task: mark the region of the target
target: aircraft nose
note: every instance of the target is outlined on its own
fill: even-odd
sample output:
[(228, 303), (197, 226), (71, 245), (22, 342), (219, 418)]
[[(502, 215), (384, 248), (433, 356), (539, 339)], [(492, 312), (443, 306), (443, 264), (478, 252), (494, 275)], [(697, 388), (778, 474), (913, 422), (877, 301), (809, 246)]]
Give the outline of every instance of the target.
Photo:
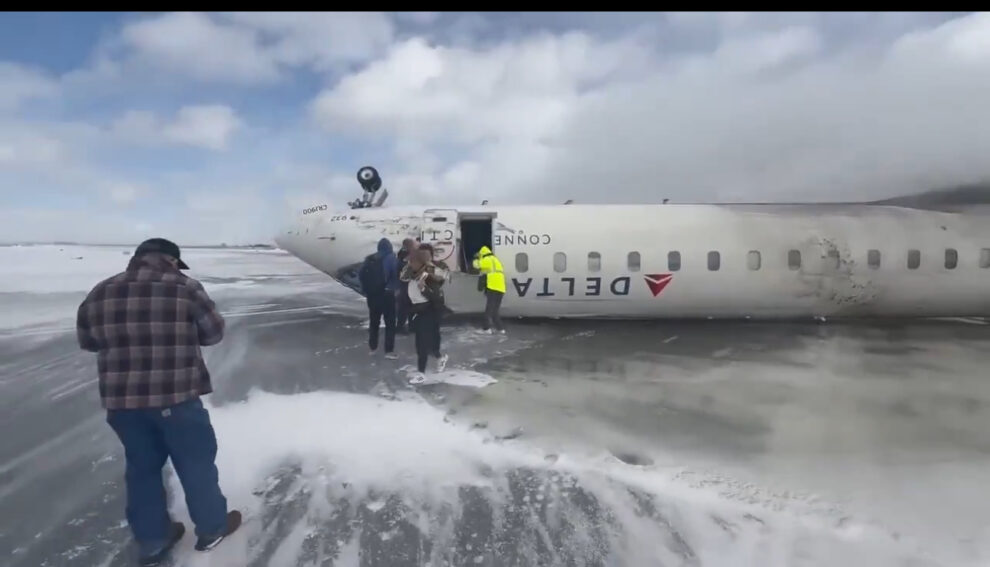
[(290, 225), (286, 225), (281, 227), (275, 235), (273, 235), (273, 240), (280, 249), (288, 251), (291, 244), (291, 240), (292, 229)]

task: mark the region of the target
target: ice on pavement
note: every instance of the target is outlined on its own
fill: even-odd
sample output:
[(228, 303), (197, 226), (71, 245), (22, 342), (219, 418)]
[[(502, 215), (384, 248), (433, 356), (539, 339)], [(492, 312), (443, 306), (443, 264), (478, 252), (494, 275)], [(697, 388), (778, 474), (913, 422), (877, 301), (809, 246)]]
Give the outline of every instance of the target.
[[(691, 565), (836, 565), (973, 567), (990, 563), (990, 520), (980, 511), (990, 466), (990, 381), (986, 380), (988, 326), (897, 324), (877, 327), (531, 322), (511, 321), (508, 336), (480, 336), (470, 321), (448, 320), (443, 330), (449, 368), (426, 384), (409, 387), (405, 374), (415, 361), (411, 336), (397, 337), (398, 361), (368, 355), (364, 302), (356, 295), (280, 251), (187, 249), (183, 255), (228, 317), (228, 337), (205, 351), (217, 391), (206, 398), (219, 440), (218, 469), (228, 501), (247, 513), (243, 530), (209, 554), (194, 553), (188, 534), (178, 550), (182, 567), (352, 565)], [(93, 355), (77, 351), (72, 324), (78, 303), (94, 283), (125, 268), (132, 247), (33, 246), (0, 248), (0, 413), (6, 434), (0, 442), (0, 564), (16, 567), (68, 565), (126, 566), (134, 560), (124, 513), (122, 451), (99, 410)], [(169, 471), (172, 513), (192, 530), (180, 486)]]
[[(124, 269), (134, 250), (133, 246), (32, 245), (28, 246), (0, 246), (0, 292), (56, 293), (61, 292), (87, 292), (99, 281)], [(186, 273), (195, 278), (204, 278), (208, 281), (232, 278), (231, 287), (246, 287), (255, 280), (289, 277), (317, 273), (314, 269), (279, 250), (262, 249), (239, 249), (183, 248), (183, 258), (190, 267)]]
[[(486, 432), (449, 423), (443, 411), (424, 402), (382, 400), (363, 395), (322, 392), (289, 396), (257, 392), (244, 402), (211, 410), (221, 445), (217, 463), (230, 500), (244, 507), (248, 520), (243, 530), (206, 558), (185, 549), (186, 565), (212, 565), (214, 561), (249, 563), (274, 529), (283, 531), (272, 557), (281, 565), (305, 565), (316, 559), (319, 548), (328, 553), (349, 543), (372, 553), (392, 540), (424, 539), (436, 550), (431, 554), (415, 543), (430, 564), (457, 563), (458, 539), (466, 515), (501, 509), (484, 523), (516, 514), (519, 526), (501, 526), (519, 547), (539, 557), (540, 531), (570, 528), (542, 535), (569, 545), (548, 555), (553, 565), (575, 552), (597, 564), (646, 565), (780, 565), (842, 563), (882, 566), (897, 565), (917, 552), (914, 546), (877, 527), (851, 520), (834, 511), (801, 509), (767, 493), (753, 504), (722, 496), (726, 486), (717, 479), (691, 478), (680, 468), (633, 468), (605, 455), (554, 456), (524, 443), (494, 442)], [(498, 564), (499, 528), (489, 525), (473, 527), (477, 548), (467, 548), (472, 564)], [(273, 493), (290, 512), (276, 522), (270, 519)], [(355, 528), (373, 526), (377, 515), (389, 529), (370, 535)], [(291, 481), (283, 475), (292, 468)], [(181, 489), (173, 478), (172, 490)]]
[[(465, 369), (448, 369), (443, 372), (431, 372), (425, 376), (425, 380), (418, 385), (425, 386), (437, 384), (446, 384), (477, 388), (482, 388), (498, 382), (487, 374)], [(417, 369), (414, 364), (410, 364), (399, 369), (409, 374), (415, 373)]]
[[(74, 322), (75, 309), (92, 287), (102, 280), (124, 270), (134, 250), (133, 246), (24, 245), (20, 246), (0, 246), (0, 310), (5, 314), (0, 320), (0, 332), (29, 327), (36, 330), (62, 329)], [(189, 275), (200, 280), (209, 293), (218, 301), (255, 296), (273, 291), (271, 284), (291, 281), (294, 293), (327, 291), (336, 288), (342, 293), (343, 289), (311, 267), (278, 250), (256, 249), (218, 249), (184, 248), (182, 257), (190, 267)]]

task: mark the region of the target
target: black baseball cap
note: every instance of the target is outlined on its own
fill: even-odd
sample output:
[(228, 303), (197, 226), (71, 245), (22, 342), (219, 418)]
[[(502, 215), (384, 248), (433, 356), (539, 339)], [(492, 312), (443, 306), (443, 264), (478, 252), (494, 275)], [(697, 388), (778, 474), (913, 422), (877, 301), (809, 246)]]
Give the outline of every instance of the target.
[(180, 269), (189, 269), (189, 266), (181, 260), (179, 247), (173, 242), (163, 238), (153, 238), (145, 241), (140, 244), (135, 251), (134, 256), (139, 256), (150, 253), (160, 253), (173, 257), (178, 261), (176, 266)]

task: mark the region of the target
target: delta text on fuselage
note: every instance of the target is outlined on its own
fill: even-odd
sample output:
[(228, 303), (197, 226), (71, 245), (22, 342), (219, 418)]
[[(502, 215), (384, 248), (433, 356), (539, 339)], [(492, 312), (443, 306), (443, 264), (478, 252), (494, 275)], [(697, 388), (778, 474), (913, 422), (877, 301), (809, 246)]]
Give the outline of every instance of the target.
[(815, 317), (990, 317), (990, 220), (985, 203), (925, 207), (903, 202), (774, 204), (531, 205), (432, 207), (384, 207), (387, 194), (376, 169), (364, 166), (357, 175), (365, 194), (345, 211), (333, 211), (324, 202), (305, 207), (295, 222), (282, 230), (275, 240), (282, 249), (360, 293), (355, 269), (382, 236), (391, 239), (396, 249), (406, 237), (428, 242), (453, 271), (446, 302), (455, 312), (478, 313), (485, 307), (471, 263), (475, 251), (486, 245), (502, 260), (508, 285), (502, 310), (506, 316), (634, 318), (744, 318), (767, 319)]

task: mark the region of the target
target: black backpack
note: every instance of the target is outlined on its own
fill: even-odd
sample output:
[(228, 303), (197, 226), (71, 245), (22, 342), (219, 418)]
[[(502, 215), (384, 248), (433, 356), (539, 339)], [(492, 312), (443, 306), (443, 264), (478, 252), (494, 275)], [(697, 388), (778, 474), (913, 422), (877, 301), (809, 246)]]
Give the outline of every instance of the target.
[(366, 296), (373, 294), (381, 294), (385, 292), (387, 280), (382, 259), (376, 254), (372, 254), (366, 257), (358, 275), (363, 290)]

